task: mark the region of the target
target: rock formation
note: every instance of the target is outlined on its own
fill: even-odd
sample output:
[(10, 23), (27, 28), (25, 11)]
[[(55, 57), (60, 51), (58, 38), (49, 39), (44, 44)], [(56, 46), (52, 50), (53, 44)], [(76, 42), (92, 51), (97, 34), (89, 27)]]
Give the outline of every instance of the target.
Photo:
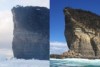
[(69, 50), (70, 48), (69, 52), (66, 52), (62, 55), (68, 56), (68, 54), (69, 54), (76, 55), (72, 57), (76, 57), (89, 58), (100, 58), (100, 16), (93, 13), (89, 11), (85, 11), (80, 9), (66, 8), (64, 9), (65, 21), (65, 37), (68, 44)]
[(35, 7), (29, 6), (25, 7), (19, 6), (15, 6), (17, 7), (13, 7), (12, 11), (14, 24), (14, 35), (12, 48), (13, 48), (14, 57), (18, 58), (29, 59), (35, 58), (36, 59), (45, 60), (49, 60), (49, 9), (48, 9), (44, 7)]

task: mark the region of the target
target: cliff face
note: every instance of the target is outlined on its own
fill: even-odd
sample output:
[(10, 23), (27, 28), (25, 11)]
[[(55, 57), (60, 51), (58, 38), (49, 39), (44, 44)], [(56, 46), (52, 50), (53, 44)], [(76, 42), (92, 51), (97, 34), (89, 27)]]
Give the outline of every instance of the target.
[(17, 6), (18, 7), (14, 7), (12, 10), (14, 25), (14, 32), (13, 45), (12, 45), (14, 56), (17, 58), (29, 59), (36, 58), (34, 59), (48, 60), (49, 58), (49, 9), (48, 9), (44, 7), (33, 7), (31, 6), (27, 7), (29, 6), (25, 7)]
[(65, 19), (65, 37), (68, 44), (69, 50), (70, 48), (69, 52), (65, 52), (64, 55), (72, 54), (76, 55), (71, 57), (77, 57), (77, 56), (85, 58), (83, 57), (98, 57), (96, 58), (100, 57), (100, 16), (97, 15), (88, 11), (86, 11), (79, 9), (66, 8), (64, 9)]

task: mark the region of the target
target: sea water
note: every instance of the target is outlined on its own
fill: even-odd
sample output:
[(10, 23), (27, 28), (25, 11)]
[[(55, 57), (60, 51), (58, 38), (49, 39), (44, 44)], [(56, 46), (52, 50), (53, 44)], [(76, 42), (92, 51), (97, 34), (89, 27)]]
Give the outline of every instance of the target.
[(100, 59), (85, 59), (73, 58), (59, 59), (55, 59), (51, 58), (50, 61), (50, 67), (100, 67)]

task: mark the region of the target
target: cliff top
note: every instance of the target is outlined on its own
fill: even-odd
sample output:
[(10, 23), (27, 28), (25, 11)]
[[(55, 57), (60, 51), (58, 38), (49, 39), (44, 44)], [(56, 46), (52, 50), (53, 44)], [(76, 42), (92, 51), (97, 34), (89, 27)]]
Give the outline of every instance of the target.
[(67, 16), (68, 13), (70, 13), (70, 16), (80, 23), (81, 23), (88, 28), (90, 28), (96, 30), (100, 30), (100, 16), (96, 14), (89, 11), (84, 10), (80, 9), (75, 9), (68, 7), (67, 6), (64, 10), (64, 12)]
[(40, 12), (38, 11), (48, 13), (49, 11), (49, 9), (45, 7), (33, 6), (24, 6), (26, 7), (18, 5), (12, 8), (12, 10), (13, 14), (15, 11), (17, 13), (25, 11), (23, 12), (30, 12), (28, 13), (33, 12), (35, 12), (33, 11)]
[(15, 28), (18, 27), (16, 28), (20, 27), (22, 29), (23, 28), (29, 31), (31, 31), (36, 30), (34, 31), (38, 30), (37, 31), (42, 28), (45, 32), (46, 28), (48, 31), (49, 23), (49, 9), (45, 7), (33, 6), (25, 6), (25, 7), (17, 5), (18, 6), (13, 7), (12, 9), (13, 19), (15, 22), (14, 21), (15, 27), (14, 25)]

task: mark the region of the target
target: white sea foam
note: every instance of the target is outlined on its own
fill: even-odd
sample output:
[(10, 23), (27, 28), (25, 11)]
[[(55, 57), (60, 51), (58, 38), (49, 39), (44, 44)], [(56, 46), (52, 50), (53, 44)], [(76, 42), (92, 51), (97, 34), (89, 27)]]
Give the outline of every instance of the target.
[(14, 58), (8, 59), (4, 56), (0, 56), (0, 67), (49, 67), (49, 61), (43, 60), (38, 60), (34, 59), (30, 60), (18, 59)]
[(75, 66), (82, 67), (80, 66), (84, 67), (83, 66), (91, 67), (89, 66), (96, 67), (100, 67), (100, 59), (85, 59), (77, 58), (73, 58), (61, 59), (57, 59), (51, 58), (50, 61), (51, 59), (51, 64), (49, 64), (53, 66), (51, 67), (54, 67), (56, 64), (57, 67), (62, 66), (60, 67), (69, 66)]

